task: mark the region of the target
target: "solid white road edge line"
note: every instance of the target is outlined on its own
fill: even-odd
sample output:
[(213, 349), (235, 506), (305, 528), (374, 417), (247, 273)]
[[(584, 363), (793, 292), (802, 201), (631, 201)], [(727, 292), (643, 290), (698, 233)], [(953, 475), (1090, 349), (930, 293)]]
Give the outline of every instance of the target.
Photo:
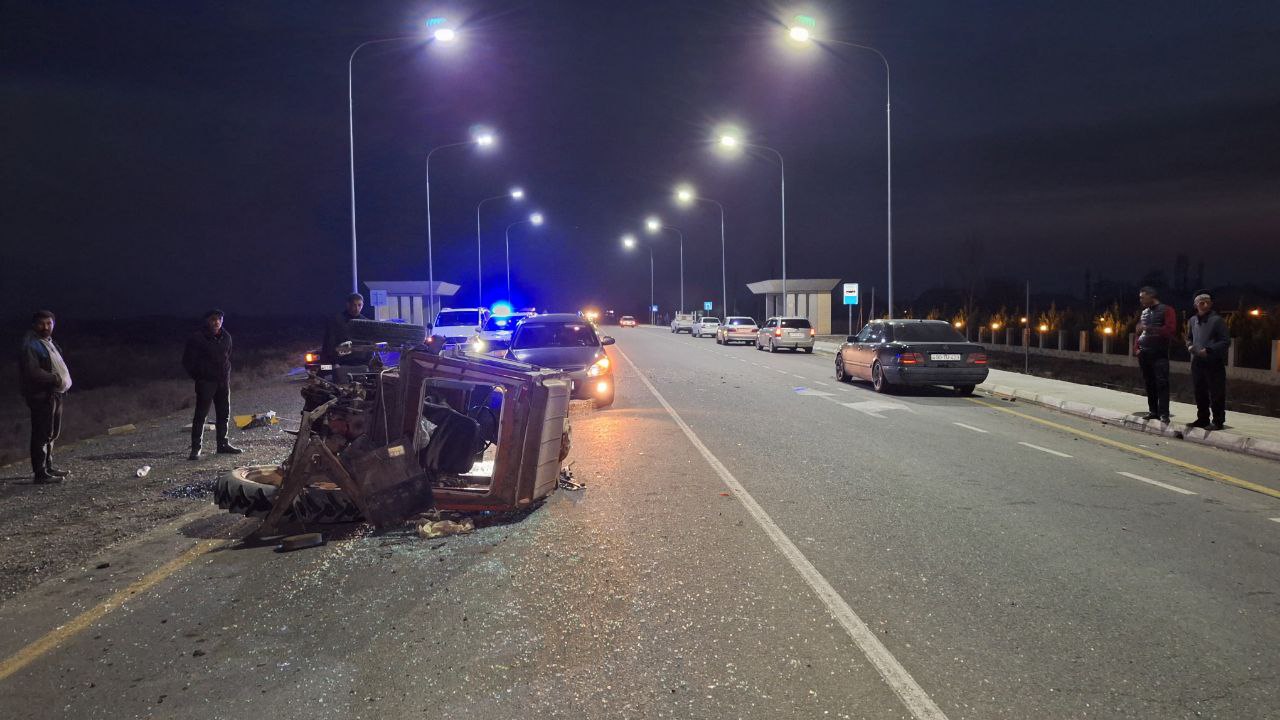
[(1117, 474), (1172, 491), (1187, 495), (1196, 495), (1197, 493), (1175, 486), (1128, 472), (1118, 471)]
[(988, 431), (977, 427), (958, 422), (953, 422), (954, 425), (967, 429), (971, 431), (984, 434), (988, 434)]
[(831, 615), (843, 628), (917, 720), (948, 720), (944, 713), (830, 584), (776, 524), (736, 478), (705, 445), (626, 354), (618, 352), (690, 441), (792, 566), (808, 584), (827, 608)]
[(1270, 518), (1271, 521), (1275, 522), (1280, 523), (1280, 517), (1275, 517), (1277, 518)]
[(1061, 457), (1068, 458), (1073, 458), (1071, 455), (1047, 448), (1040, 446), (1024, 442), (1019, 442), (1018, 444), (1050, 454)]

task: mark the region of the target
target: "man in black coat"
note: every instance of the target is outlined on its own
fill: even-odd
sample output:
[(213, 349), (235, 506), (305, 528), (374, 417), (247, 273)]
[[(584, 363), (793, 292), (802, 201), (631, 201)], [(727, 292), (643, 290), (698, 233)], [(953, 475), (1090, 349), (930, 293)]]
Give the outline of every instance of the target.
[(224, 313), (220, 310), (213, 309), (204, 314), (204, 326), (189, 338), (184, 349), (183, 367), (195, 383), (196, 400), (191, 435), (191, 448), (189, 459), (196, 460), (200, 457), (204, 425), (211, 405), (215, 408), (217, 440), (216, 452), (236, 454), (243, 451), (228, 442), (227, 437), (229, 422), (229, 385), (231, 366), (232, 340), (230, 334), (223, 329)]
[(1191, 372), (1197, 408), (1197, 420), (1189, 425), (1193, 427), (1223, 430), (1225, 422), (1226, 365), (1230, 343), (1230, 334), (1225, 321), (1212, 308), (1212, 296), (1203, 290), (1194, 299), (1197, 315), (1189, 320), (1188, 347), (1191, 357)]
[(351, 339), (349, 324), (351, 320), (361, 319), (364, 302), (363, 296), (359, 293), (351, 293), (348, 297), (344, 311), (331, 318), (326, 326), (321, 349), (321, 362), (327, 364), (348, 364), (352, 365), (361, 364), (362, 359), (367, 363), (367, 358), (351, 354), (345, 355), (339, 355), (338, 346)]
[(51, 338), (56, 319), (51, 311), (41, 310), (33, 314), (31, 328), (22, 341), (19, 354), (19, 374), (21, 392), (30, 410), (31, 420), (30, 456), (34, 475), (33, 482), (37, 484), (57, 483), (71, 473), (53, 467), (52, 455), (54, 444), (60, 433), (64, 395), (71, 386), (71, 377), (59, 347)]

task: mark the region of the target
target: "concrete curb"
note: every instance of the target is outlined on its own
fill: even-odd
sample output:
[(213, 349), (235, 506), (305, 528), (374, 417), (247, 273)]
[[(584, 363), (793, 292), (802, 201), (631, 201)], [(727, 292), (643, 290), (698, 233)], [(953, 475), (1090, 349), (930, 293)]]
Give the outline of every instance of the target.
[(1272, 460), (1280, 460), (1280, 443), (1222, 431), (1211, 432), (1198, 428), (1188, 428), (1184, 425), (1176, 425), (1141, 419), (1137, 416), (1119, 411), (1066, 400), (1021, 389), (998, 385), (984, 385), (977, 388), (978, 392), (994, 398), (1019, 400), (1051, 408), (1072, 415), (1148, 433), (1256, 456)]

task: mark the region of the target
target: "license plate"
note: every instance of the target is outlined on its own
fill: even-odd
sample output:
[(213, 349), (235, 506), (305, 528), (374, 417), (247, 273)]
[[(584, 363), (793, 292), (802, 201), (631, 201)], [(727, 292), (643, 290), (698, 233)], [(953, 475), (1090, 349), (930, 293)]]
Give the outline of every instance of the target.
[(788, 333), (787, 333), (789, 337), (800, 337), (804, 334), (800, 331), (788, 331)]
[(940, 354), (936, 353), (930, 355), (930, 359), (934, 361), (957, 361), (961, 360), (961, 354), (947, 353)]

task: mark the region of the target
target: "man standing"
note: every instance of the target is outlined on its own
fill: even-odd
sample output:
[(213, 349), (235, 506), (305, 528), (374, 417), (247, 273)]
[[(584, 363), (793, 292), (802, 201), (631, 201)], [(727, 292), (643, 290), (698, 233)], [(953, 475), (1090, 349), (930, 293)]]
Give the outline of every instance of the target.
[(53, 467), (52, 454), (54, 444), (60, 433), (64, 394), (70, 389), (72, 381), (59, 347), (51, 340), (56, 318), (51, 311), (41, 310), (33, 313), (31, 330), (24, 337), (19, 356), (20, 387), (30, 411), (31, 421), (30, 455), (34, 475), (33, 482), (37, 484), (58, 483), (71, 473)]
[(1176, 332), (1176, 314), (1173, 308), (1160, 302), (1158, 292), (1154, 287), (1141, 287), (1139, 298), (1143, 308), (1136, 328), (1138, 333), (1136, 352), (1145, 383), (1149, 409), (1146, 420), (1158, 419), (1164, 423), (1170, 422), (1169, 397), (1169, 353), (1172, 340)]
[(348, 296), (345, 310), (332, 318), (326, 326), (321, 352), (321, 362), (327, 364), (361, 364), (353, 361), (351, 355), (339, 356), (337, 349), (339, 345), (350, 340), (349, 322), (356, 319), (360, 319), (364, 303), (364, 297), (359, 293), (352, 293)]
[(1197, 408), (1197, 420), (1188, 426), (1222, 431), (1225, 423), (1225, 401), (1226, 365), (1230, 336), (1225, 321), (1212, 308), (1213, 302), (1210, 293), (1203, 291), (1194, 298), (1197, 314), (1189, 322), (1188, 350), (1191, 356), (1191, 372)]
[(215, 407), (217, 453), (239, 454), (242, 450), (230, 444), (227, 439), (229, 420), (229, 383), (231, 367), (232, 337), (223, 329), (224, 313), (220, 310), (214, 309), (205, 313), (203, 327), (189, 338), (184, 349), (183, 366), (190, 377), (194, 380), (196, 396), (194, 416), (191, 431), (191, 448), (189, 459), (196, 460), (200, 457), (204, 425), (211, 405)]

